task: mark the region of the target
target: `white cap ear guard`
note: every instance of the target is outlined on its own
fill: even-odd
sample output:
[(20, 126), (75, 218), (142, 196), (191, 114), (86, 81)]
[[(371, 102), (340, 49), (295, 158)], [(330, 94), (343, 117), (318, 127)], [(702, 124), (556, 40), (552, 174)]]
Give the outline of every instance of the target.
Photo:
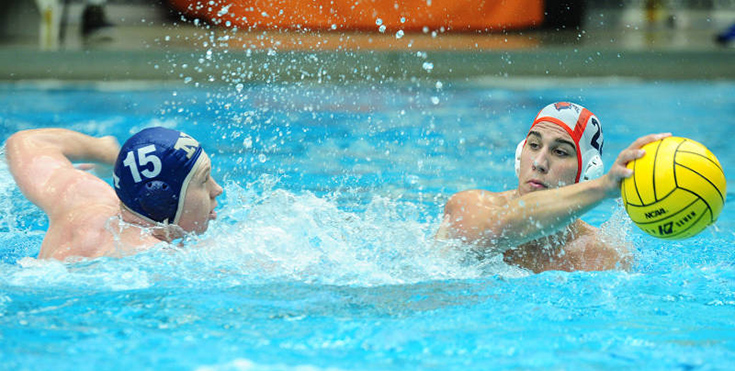
[(515, 173), (517, 178), (520, 174), (520, 162), (521, 158), (522, 150), (526, 141), (526, 139), (522, 139), (518, 144), (515, 151)]
[(595, 179), (604, 175), (604, 166), (602, 160), (597, 152), (593, 150), (594, 151), (588, 151), (588, 153), (582, 157), (587, 159), (587, 163), (583, 164), (584, 167), (580, 177), (580, 182)]

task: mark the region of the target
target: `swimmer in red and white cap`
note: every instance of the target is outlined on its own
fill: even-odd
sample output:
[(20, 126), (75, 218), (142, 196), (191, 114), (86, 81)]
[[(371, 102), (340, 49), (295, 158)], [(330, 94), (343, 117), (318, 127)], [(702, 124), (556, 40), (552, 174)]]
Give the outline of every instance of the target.
[(544, 107), (535, 118), (525, 139), (518, 144), (516, 152), (516, 173), (519, 180), (518, 189), (497, 193), (481, 190), (468, 190), (453, 195), (445, 205), (444, 218), (436, 237), (441, 240), (458, 239), (471, 245), (481, 255), (502, 253), (506, 262), (536, 272), (556, 269), (562, 271), (624, 269), (628, 266), (628, 254), (625, 246), (615, 246), (601, 236), (598, 229), (582, 221), (579, 217), (606, 199), (620, 197), (620, 186), (622, 179), (632, 176), (632, 171), (625, 167), (628, 162), (643, 156), (642, 146), (671, 134), (652, 134), (639, 138), (619, 154), (606, 175), (601, 158), (604, 141), (601, 124), (595, 115), (584, 107), (568, 102), (557, 102)]

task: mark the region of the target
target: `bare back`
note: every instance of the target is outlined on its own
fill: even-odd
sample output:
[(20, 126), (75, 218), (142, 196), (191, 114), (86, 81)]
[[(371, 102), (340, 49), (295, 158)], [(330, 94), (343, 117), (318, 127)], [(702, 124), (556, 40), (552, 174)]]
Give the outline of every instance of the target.
[(59, 176), (52, 181), (61, 189), (58, 195), (59, 204), (46, 211), (49, 218), (49, 227), (39, 254), (39, 258), (54, 258), (62, 260), (69, 256), (98, 257), (114, 253), (114, 244), (113, 235), (106, 227), (112, 217), (119, 215), (120, 210), (116, 195), (110, 186), (92, 175), (79, 170), (73, 170)]
[[(74, 167), (71, 159), (79, 159), (111, 164), (117, 154), (116, 140), (109, 138), (95, 138), (62, 129), (43, 129), (16, 133), (6, 141), (6, 156), (11, 172), (23, 194), (46, 213), (49, 219), (49, 227), (41, 247), (39, 258), (53, 258), (61, 260), (71, 256), (92, 257), (125, 253), (116, 251), (115, 235), (105, 226), (120, 213), (119, 201), (112, 187), (98, 177)], [(118, 246), (137, 245), (150, 246), (159, 241), (150, 236), (141, 233), (137, 227), (136, 231), (124, 233), (116, 237), (124, 242)]]

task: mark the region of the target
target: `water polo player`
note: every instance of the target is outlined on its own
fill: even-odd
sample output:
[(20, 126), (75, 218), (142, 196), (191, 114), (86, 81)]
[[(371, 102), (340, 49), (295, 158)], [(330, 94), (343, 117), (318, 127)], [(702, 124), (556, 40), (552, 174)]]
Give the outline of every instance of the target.
[[(124, 256), (143, 250), (161, 242), (170, 242), (189, 233), (201, 233), (207, 230), (209, 221), (216, 218), (216, 198), (223, 190), (210, 175), (212, 163), (197, 141), (184, 133), (166, 128), (155, 127), (142, 130), (127, 140), (121, 148), (114, 137), (97, 138), (65, 129), (40, 129), (17, 132), (6, 141), (6, 157), (11, 172), (22, 193), (45, 212), (49, 219), (49, 226), (41, 247), (39, 258), (55, 258), (61, 260), (72, 257)], [(114, 166), (113, 187), (98, 177), (74, 166), (72, 162), (88, 162)]]
[(600, 270), (626, 268), (627, 249), (604, 238), (598, 230), (578, 218), (606, 199), (620, 197), (620, 181), (632, 175), (632, 171), (626, 168), (627, 163), (643, 156), (642, 146), (671, 134), (651, 134), (638, 139), (620, 153), (606, 175), (601, 158), (604, 141), (601, 123), (589, 110), (574, 103), (558, 102), (544, 107), (535, 118), (525, 139), (520, 142), (516, 151), (516, 172), (519, 181), (517, 189), (497, 193), (481, 190), (468, 190), (453, 195), (445, 206), (444, 217), (436, 237), (441, 240), (456, 239), (471, 245), (480, 255), (501, 254), (506, 262), (537, 272), (548, 270)]

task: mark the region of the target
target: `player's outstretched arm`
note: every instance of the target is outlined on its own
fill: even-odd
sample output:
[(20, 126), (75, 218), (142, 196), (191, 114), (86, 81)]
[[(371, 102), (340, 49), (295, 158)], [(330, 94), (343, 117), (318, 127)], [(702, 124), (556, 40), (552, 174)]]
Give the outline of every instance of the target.
[(621, 152), (608, 173), (600, 178), (559, 188), (530, 193), (514, 198), (477, 190), (458, 193), (449, 200), (445, 208), (445, 216), (436, 238), (461, 238), (480, 247), (495, 249), (504, 247), (508, 248), (549, 235), (563, 228), (606, 199), (620, 196), (620, 182), (633, 174), (625, 165), (630, 161), (641, 157), (645, 154), (640, 148), (646, 144), (671, 135), (667, 133), (649, 135), (639, 138)]
[(59, 203), (61, 194), (65, 191), (65, 187), (76, 178), (80, 177), (80, 172), (73, 167), (72, 163), (77, 161), (98, 163), (112, 165), (115, 161), (120, 147), (118, 141), (112, 136), (97, 138), (66, 129), (51, 128), (21, 131), (14, 134), (5, 143), (6, 157), (10, 171), (23, 194), (32, 202), (47, 212), (51, 211)]

